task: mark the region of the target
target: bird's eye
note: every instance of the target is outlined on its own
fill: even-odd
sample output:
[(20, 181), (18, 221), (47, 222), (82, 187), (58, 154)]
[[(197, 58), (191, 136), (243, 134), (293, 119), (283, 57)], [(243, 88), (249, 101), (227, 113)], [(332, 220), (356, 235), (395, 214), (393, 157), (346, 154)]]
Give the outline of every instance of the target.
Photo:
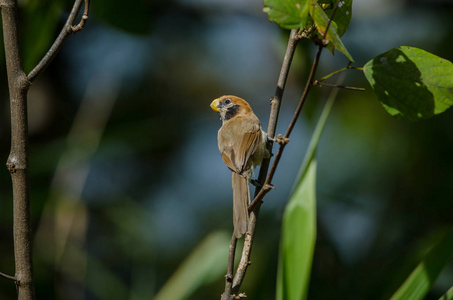
[(229, 104), (231, 103), (231, 100), (229, 99), (227, 99), (223, 102), (228, 105)]

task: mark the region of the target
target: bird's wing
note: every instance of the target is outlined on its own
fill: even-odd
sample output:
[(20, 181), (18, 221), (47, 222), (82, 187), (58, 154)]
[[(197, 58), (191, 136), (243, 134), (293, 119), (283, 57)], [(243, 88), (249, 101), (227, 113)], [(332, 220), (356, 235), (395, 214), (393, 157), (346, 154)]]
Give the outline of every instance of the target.
[(222, 157), (226, 165), (233, 171), (240, 174), (249, 169), (249, 160), (251, 156), (255, 151), (261, 142), (262, 137), (260, 124), (258, 118), (243, 117), (248, 119), (242, 119), (240, 116), (229, 122), (224, 124), (219, 132), (219, 145), (219, 149), (222, 155)]

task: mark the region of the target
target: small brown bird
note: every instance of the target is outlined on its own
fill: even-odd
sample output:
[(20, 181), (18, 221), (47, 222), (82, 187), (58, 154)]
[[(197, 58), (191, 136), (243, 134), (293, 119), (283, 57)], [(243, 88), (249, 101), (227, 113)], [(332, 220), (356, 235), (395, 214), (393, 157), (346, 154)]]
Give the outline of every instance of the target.
[(223, 160), (228, 167), (232, 172), (233, 204), (233, 213), (234, 235), (238, 238), (242, 237), (247, 230), (249, 218), (248, 207), (250, 200), (249, 182), (250, 182), (254, 167), (261, 164), (263, 158), (270, 157), (269, 153), (266, 147), (267, 138), (267, 134), (262, 130), (260, 122), (247, 102), (239, 97), (228, 95), (215, 99), (210, 106), (214, 111), (219, 112), (222, 122), (222, 126), (218, 132), (218, 146)]

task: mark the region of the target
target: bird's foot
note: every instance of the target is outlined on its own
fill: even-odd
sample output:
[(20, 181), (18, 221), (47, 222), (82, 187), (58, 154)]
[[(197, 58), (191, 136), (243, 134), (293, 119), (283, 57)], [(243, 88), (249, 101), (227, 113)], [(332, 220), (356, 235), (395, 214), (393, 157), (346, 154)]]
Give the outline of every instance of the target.
[(277, 137), (274, 137), (273, 141), (281, 145), (284, 145), (290, 142), (289, 138), (284, 137), (280, 134), (278, 134)]

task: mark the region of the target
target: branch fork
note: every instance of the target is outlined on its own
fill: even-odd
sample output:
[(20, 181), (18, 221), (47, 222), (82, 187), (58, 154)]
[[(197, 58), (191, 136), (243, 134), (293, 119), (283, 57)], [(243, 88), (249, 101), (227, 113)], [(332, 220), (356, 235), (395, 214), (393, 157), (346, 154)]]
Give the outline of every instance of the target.
[[(89, 0), (76, 0), (65, 25), (56, 40), (43, 58), (27, 76), (23, 69), (19, 43), (18, 5), (17, 0), (0, 0), (1, 16), (2, 16), (3, 42), (5, 46), (5, 57), (10, 103), (11, 129), (11, 150), (6, 165), (11, 175), (13, 200), (13, 225), (15, 272), (15, 277), (0, 272), (0, 276), (14, 281), (18, 292), (18, 300), (35, 300), (35, 293), (33, 271), (32, 246), (32, 237), (33, 233), (31, 224), (30, 201), (29, 154), (27, 107), (27, 92), (34, 79), (47, 67), (58, 52), (69, 33), (80, 31), (84, 26), (88, 17)], [(73, 26), (74, 21), (84, 1), (85, 9), (81, 20), (78, 25)], [(66, 29), (71, 25), (71, 31)]]
[[(289, 39), (278, 81), (275, 96), (270, 99), (271, 108), (268, 129), (269, 149), (271, 149), (275, 140), (280, 146), (269, 171), (270, 158), (264, 159), (261, 166), (258, 181), (262, 186), (256, 184), (255, 196), (248, 208), (250, 215), (249, 228), (245, 236), (244, 241), (242, 256), (233, 279), (232, 283), (226, 280), (225, 291), (222, 295), (222, 300), (238, 299), (235, 295), (240, 288), (250, 261), (250, 256), (258, 217), (263, 198), (270, 190), (274, 188), (271, 183), (285, 147), (289, 141), (289, 137), (300, 114), (302, 108), (307, 98), (309, 92), (314, 85), (314, 76), (317, 69), (323, 48), (329, 43), (326, 40), (326, 35), (332, 19), (338, 6), (338, 0), (327, 25), (322, 39), (318, 39), (318, 50), (315, 57), (303, 92), (298, 105), (292, 119), (284, 136), (280, 134), (274, 137), (282, 98), (295, 49), (299, 40), (310, 35), (316, 27), (312, 26), (307, 29), (295, 29), (291, 30)], [(230, 254), (228, 262), (228, 269), (227, 274), (232, 274), (234, 266), (234, 257), (237, 240), (233, 235), (230, 247)]]

